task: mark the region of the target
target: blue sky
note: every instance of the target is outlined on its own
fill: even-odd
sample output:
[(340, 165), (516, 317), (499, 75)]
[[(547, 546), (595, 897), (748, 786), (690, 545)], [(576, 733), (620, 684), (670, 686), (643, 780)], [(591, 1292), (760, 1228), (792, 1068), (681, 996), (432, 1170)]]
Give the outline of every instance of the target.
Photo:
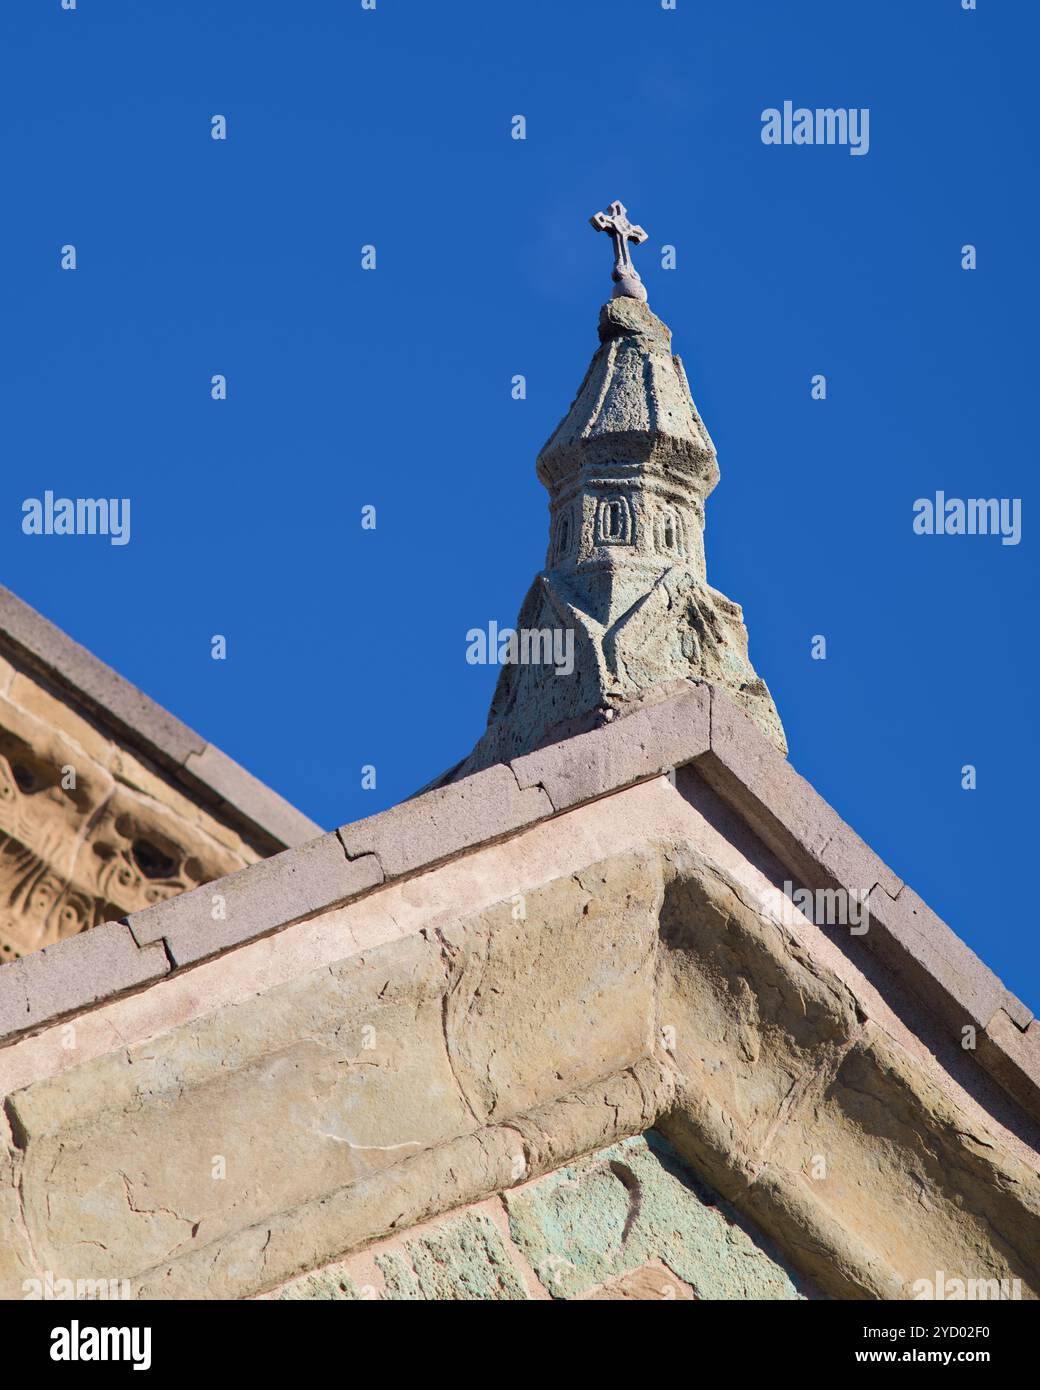
[[(1035, 854), (1037, 568), (1032, 535), (1038, 248), (1035, 76), (1038, 6), (985, 0), (967, 14), (958, 0), (731, 0), (661, 9), (658, 0), (377, 0), (226, 3), (124, 0), (5, 0), (0, 18), (6, 211), (2, 227), (3, 582), (326, 827), (395, 803), (467, 752), (482, 729), (496, 670), (465, 664), (466, 630), (511, 620), (545, 553), (547, 499), (534, 474), (535, 453), (565, 412), (595, 348), (598, 306), (609, 294), (609, 248), (586, 219), (616, 197), (651, 234), (636, 256), (654, 308), (669, 324), (719, 455), (723, 480), (707, 505), (708, 579), (745, 607), (754, 664), (774, 692), (797, 768), (1029, 1003), (1040, 1007), (1038, 939), (1025, 867)], [(45, 492), (131, 498), (132, 541), (22, 535), (22, 501)], [(870, 108), (870, 149), (763, 146), (760, 113), (789, 99), (800, 105)], [(913, 500), (935, 494), (1022, 499), (1022, 540), (913, 534)], [(812, 374), (827, 375), (828, 400), (810, 399)], [(963, 244), (978, 246), (978, 269), (961, 270)], [(228, 399), (210, 399), (213, 374), (227, 375)], [(227, 117), (227, 141), (210, 139), (212, 115)], [(210, 659), (213, 634), (227, 637), (227, 661)], [(661, 244), (677, 247), (677, 269), (660, 268)], [(77, 247), (76, 271), (59, 269), (64, 244)], [(977, 790), (961, 789), (961, 766), (976, 765)], [(513, 374), (527, 376), (527, 400), (511, 399)], [(377, 530), (361, 530), (363, 505), (377, 506)], [(377, 270), (360, 269), (365, 243), (377, 246)], [(827, 637), (827, 660), (810, 659), (813, 635)], [(362, 765), (377, 767), (377, 789), (361, 790)], [(513, 115), (526, 116), (527, 140), (511, 139)]]

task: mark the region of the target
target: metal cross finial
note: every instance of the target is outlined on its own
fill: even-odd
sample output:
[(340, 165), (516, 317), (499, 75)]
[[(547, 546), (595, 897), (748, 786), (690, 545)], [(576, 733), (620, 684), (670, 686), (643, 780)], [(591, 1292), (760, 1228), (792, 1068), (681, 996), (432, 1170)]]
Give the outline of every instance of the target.
[(598, 212), (590, 218), (591, 225), (597, 230), (607, 232), (611, 237), (614, 248), (614, 265), (612, 276), (615, 283), (612, 298), (629, 297), (645, 302), (648, 294), (631, 260), (629, 242), (640, 244), (648, 240), (648, 233), (641, 227), (633, 224), (628, 220), (626, 207), (619, 201), (610, 203), (608, 213)]

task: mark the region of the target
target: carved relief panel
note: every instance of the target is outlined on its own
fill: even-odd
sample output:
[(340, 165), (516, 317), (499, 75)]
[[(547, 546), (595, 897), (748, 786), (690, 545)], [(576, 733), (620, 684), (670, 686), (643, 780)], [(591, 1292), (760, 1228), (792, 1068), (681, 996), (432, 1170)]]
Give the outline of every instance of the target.
[[(238, 853), (215, 836), (231, 837), (207, 815), (146, 770), (114, 743), (108, 743), (90, 727), (91, 754), (78, 740), (5, 697), (0, 697), (0, 964), (216, 878), (256, 859), (254, 852)], [(158, 798), (165, 793), (173, 804), (167, 806)], [(73, 728), (78, 717), (68, 712)], [(140, 788), (145, 782), (155, 795)]]

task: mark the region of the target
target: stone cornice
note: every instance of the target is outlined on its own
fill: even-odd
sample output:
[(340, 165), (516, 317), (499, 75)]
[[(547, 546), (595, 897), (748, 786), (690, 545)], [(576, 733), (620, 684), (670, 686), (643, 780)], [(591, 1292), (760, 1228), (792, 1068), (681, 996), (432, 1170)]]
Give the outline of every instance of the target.
[(448, 861), (517, 835), (543, 821), (684, 766), (692, 766), (805, 889), (843, 889), (868, 903), (869, 925), (862, 942), (958, 1044), (972, 1028), (975, 1060), (1033, 1117), (1040, 1119), (1040, 1026), (1029, 1011), (896, 873), (888, 868), (723, 693), (705, 683), (689, 682), (668, 695), (588, 732), (425, 794), (102, 928), (0, 967), (0, 1044), (207, 959)]
[(0, 585), (0, 654), (42, 680), (106, 733), (142, 755), (190, 797), (251, 840), (262, 854), (301, 844), (318, 832), (318, 826), (217, 748), (180, 721), (11, 592)]

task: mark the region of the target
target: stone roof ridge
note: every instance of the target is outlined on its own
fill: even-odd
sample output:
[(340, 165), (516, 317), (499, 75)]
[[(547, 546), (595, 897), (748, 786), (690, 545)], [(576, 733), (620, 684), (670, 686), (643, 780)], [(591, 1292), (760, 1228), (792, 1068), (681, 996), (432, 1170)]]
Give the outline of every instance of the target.
[(842, 889), (867, 901), (870, 923), (862, 943), (929, 1014), (1033, 1119), (1040, 1119), (1040, 1023), (947, 925), (836, 814), (722, 690), (693, 680), (666, 697), (592, 730), (433, 790), (209, 884), (0, 967), (0, 1044), (247, 943), (462, 855), (472, 853), (584, 804), (689, 766), (725, 802), (803, 887), (814, 892)]
[(321, 828), (290, 803), (120, 675), (8, 589), (0, 586), (0, 653), (46, 683), (90, 719), (142, 753), (188, 795), (219, 817), (228, 819), (265, 853), (303, 843), (319, 832)]

